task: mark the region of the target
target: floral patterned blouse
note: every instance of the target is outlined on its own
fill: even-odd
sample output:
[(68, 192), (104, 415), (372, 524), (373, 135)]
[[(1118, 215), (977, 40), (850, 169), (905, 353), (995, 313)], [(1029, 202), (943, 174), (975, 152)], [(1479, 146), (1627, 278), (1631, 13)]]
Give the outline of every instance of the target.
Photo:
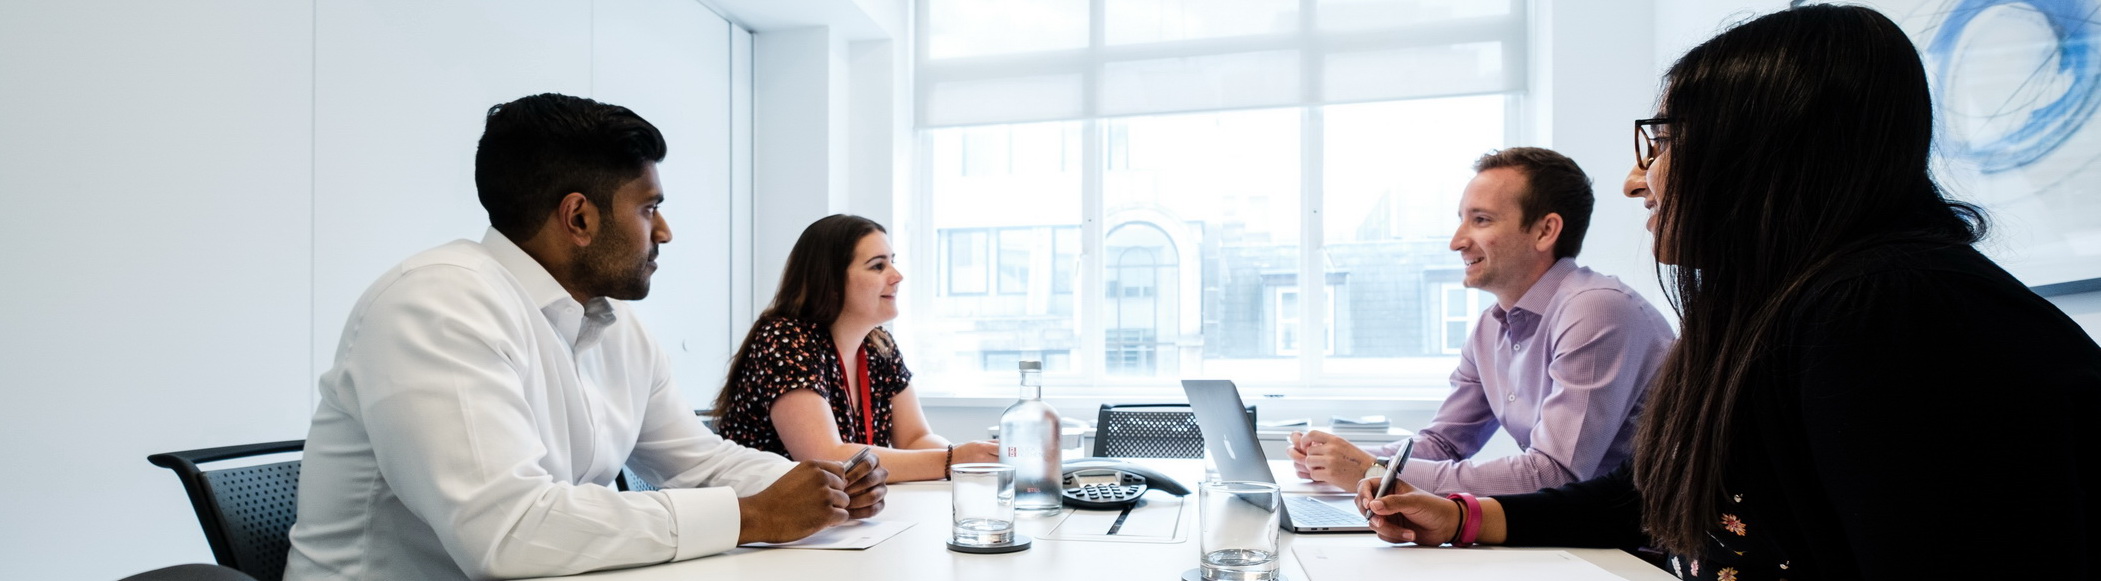
[(799, 389), (809, 389), (828, 401), (842, 442), (892, 446), (893, 412), (892, 399), (909, 385), (911, 374), (886, 330), (877, 327), (862, 344), (874, 411), (874, 442), (868, 442), (862, 411), (853, 407), (843, 391), (849, 387), (828, 329), (819, 324), (792, 318), (768, 318), (757, 322), (744, 367), (727, 388), (735, 390), (729, 408), (723, 412), (716, 429), (721, 436), (746, 446), (790, 457), (769, 416), (774, 401), (783, 394)]
[(1705, 558), (1674, 556), (1669, 559), (1669, 570), (1681, 579), (1726, 581), (1787, 580), (1790, 576), (1816, 578), (1805, 571), (1796, 570), (1780, 545), (1769, 538), (1765, 529), (1760, 526), (1759, 503), (1742, 493), (1732, 493), (1715, 527), (1710, 530)]

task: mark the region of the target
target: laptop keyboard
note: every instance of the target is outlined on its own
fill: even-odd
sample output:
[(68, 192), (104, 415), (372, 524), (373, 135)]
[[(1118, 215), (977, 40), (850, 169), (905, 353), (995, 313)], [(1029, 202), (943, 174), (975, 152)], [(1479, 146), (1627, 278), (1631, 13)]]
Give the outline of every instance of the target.
[(1308, 496), (1292, 496), (1286, 495), (1287, 511), (1294, 525), (1302, 527), (1359, 527), (1368, 526), (1366, 519), (1361, 515), (1342, 509)]

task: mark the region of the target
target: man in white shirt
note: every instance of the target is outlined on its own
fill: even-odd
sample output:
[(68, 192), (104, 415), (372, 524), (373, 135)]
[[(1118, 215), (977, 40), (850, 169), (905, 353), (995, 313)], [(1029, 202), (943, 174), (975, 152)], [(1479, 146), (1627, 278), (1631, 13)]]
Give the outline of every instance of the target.
[[(795, 540), (850, 518), (868, 517), (882, 510), (886, 472), (871, 462), (846, 472), (838, 462), (793, 462), (723, 440), (704, 427), (672, 383), (666, 357), (624, 301), (646, 297), (658, 245), (670, 242), (655, 165), (666, 155), (661, 133), (631, 110), (584, 99), (546, 93), (491, 107), (476, 158), (476, 186), (492, 225), (480, 242), (460, 240), (417, 254), (381, 276), (358, 301), (342, 333), (333, 368), (320, 379), (321, 396), (304, 452), (297, 523), (292, 529), (286, 579), (478, 579), (550, 576), (700, 557), (747, 542)], [(662, 490), (624, 493), (609, 487), (625, 464)]]

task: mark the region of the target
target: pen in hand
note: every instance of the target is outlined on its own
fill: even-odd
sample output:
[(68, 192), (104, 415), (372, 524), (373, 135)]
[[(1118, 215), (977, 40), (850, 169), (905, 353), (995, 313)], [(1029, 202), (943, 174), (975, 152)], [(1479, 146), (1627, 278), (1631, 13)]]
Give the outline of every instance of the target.
[[(1405, 466), (1412, 451), (1413, 439), (1404, 440), (1399, 452), (1390, 459), (1388, 469), (1382, 478), (1373, 499), (1381, 498), (1392, 493), (1400, 473)], [(1364, 512), (1364, 516), (1369, 519), (1373, 516), (1373, 512), (1368, 507)]]

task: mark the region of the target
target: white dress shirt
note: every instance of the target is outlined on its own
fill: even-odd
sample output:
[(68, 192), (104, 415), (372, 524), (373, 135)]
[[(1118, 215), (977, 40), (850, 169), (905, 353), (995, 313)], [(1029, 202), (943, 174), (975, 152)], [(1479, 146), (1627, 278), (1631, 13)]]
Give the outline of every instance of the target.
[[(332, 368), (320, 380), (321, 399), (308, 436), (286, 579), (477, 579), (546, 576), (694, 558), (734, 547), (740, 531), (737, 497), (759, 493), (795, 465), (791, 461), (724, 441), (703, 426), (669, 379), (669, 362), (626, 304), (601, 298), (580, 305), (538, 262), (492, 228), (480, 243), (461, 240), (415, 255), (383, 275), (360, 297), (345, 326)], [(608, 487), (625, 462), (664, 491), (620, 492)]]

